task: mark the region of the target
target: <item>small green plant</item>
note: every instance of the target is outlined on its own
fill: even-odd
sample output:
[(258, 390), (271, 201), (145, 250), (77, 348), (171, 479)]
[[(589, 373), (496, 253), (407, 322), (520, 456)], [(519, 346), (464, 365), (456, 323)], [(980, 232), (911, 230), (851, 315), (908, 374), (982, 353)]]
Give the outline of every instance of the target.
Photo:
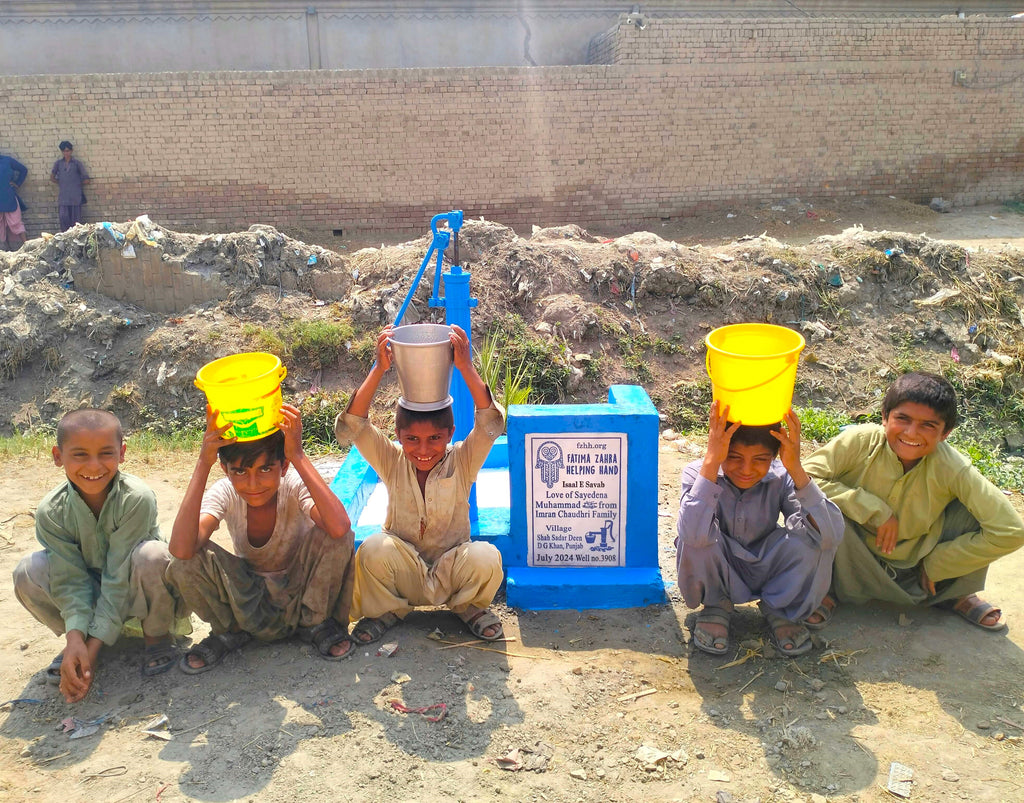
[(114, 388), (109, 395), (109, 400), (111, 404), (118, 403), (134, 405), (139, 400), (139, 394), (137, 386), (132, 382), (128, 382)]
[(558, 402), (564, 398), (572, 374), (567, 361), (565, 345), (555, 340), (549, 342), (533, 337), (528, 331), (525, 323), (519, 315), (513, 315), (498, 321), (489, 336), (501, 344), (500, 352), (502, 366), (512, 366), (512, 378), (518, 373), (519, 366), (523, 367), (520, 385), (529, 384), (533, 400), (539, 403)]
[(849, 416), (834, 410), (829, 410), (812, 407), (794, 408), (801, 423), (801, 441), (816, 441), (821, 444), (830, 440), (838, 434), (841, 427), (852, 422)]
[(346, 409), (350, 399), (349, 393), (340, 391), (317, 390), (308, 394), (296, 403), (302, 417), (304, 449), (311, 454), (323, 453), (333, 449), (336, 445), (334, 441), (334, 423), (336, 416)]
[(283, 358), (287, 356), (288, 350), (280, 335), (271, 329), (253, 324), (247, 323), (242, 326), (241, 334), (251, 345), (254, 350), (271, 353)]
[(647, 360), (647, 354), (651, 351), (661, 354), (674, 354), (682, 351), (684, 347), (666, 340), (658, 336), (651, 336), (647, 331), (619, 336), (617, 343), (619, 350), (623, 357), (623, 364), (630, 369), (641, 383), (651, 383), (654, 378), (654, 374)]
[(529, 402), (532, 391), (531, 385), (526, 375), (526, 365), (524, 359), (520, 359), (515, 365), (502, 354), (499, 339), (495, 330), (486, 336), (482, 345), (477, 351), (480, 375), (498, 396), (499, 402), (506, 408), (513, 404), (525, 404)]

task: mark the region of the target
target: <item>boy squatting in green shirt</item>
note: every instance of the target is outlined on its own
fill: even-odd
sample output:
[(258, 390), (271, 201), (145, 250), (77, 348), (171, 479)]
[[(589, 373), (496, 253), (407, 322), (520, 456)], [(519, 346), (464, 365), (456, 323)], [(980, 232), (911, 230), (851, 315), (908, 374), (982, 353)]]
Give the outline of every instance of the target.
[(45, 548), (22, 559), (13, 572), (16, 599), (38, 620), (58, 635), (66, 634), (66, 646), (47, 668), (48, 679), (59, 686), (68, 703), (83, 700), (94, 680), (101, 645), (115, 643), (126, 619), (135, 616), (141, 621), (146, 647), (141, 673), (148, 676), (164, 672), (172, 666), (175, 656), (170, 632), (175, 619), (187, 615), (184, 605), (164, 578), (170, 555), (158, 529), (156, 497), (142, 480), (119, 471), (126, 448), (119, 420), (111, 413), (95, 409), (80, 409), (63, 416), (57, 427), (57, 442), (52, 451), (55, 465), (64, 469), (67, 480), (42, 499), (36, 511), (36, 538)]
[[(949, 608), (972, 623), (987, 630), (1005, 630), (999, 609), (979, 599), (974, 592), (984, 589), (988, 564), (1024, 545), (1024, 523), (1000, 490), (980, 475), (968, 459), (945, 442), (958, 421), (956, 391), (943, 377), (925, 373), (909, 373), (896, 380), (887, 391), (882, 404), (883, 425), (867, 424), (846, 429), (803, 462), (807, 472), (844, 514), (847, 527), (834, 561), (833, 588), (840, 602), (862, 603), (873, 599), (903, 605), (938, 605)], [(814, 615), (817, 621), (828, 621), (837, 602), (828, 595)]]

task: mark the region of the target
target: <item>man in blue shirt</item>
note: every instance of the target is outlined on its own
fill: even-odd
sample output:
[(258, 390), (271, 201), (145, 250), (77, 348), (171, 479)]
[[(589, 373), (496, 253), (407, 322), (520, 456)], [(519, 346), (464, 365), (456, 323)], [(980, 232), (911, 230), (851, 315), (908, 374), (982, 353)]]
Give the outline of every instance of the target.
[(16, 251), (26, 240), (26, 232), (21, 215), (21, 207), (15, 190), (22, 185), (28, 172), (26, 167), (11, 157), (0, 155), (0, 242), (6, 243), (6, 247)]

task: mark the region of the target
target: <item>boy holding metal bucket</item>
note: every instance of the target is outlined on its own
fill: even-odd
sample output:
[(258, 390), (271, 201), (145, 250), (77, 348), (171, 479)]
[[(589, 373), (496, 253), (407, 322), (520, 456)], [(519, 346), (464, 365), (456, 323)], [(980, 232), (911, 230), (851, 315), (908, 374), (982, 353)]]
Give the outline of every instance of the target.
[[(388, 507), (383, 531), (367, 538), (357, 550), (353, 618), (360, 618), (351, 635), (365, 645), (378, 640), (417, 606), (443, 605), (457, 615), (476, 637), (491, 641), (503, 638), (502, 623), (488, 608), (503, 578), (500, 552), (491, 544), (470, 540), (469, 498), (471, 487), (494, 442), (504, 431), (504, 413), (473, 365), (469, 339), (464, 330), (453, 324), (450, 335), (454, 366), (464, 378), (476, 409), (474, 427), (463, 442), (450, 444), (455, 430), (450, 398), (435, 405), (415, 404), (422, 409), (409, 409), (400, 402), (396, 410), (397, 445), (367, 421), (370, 405), (379, 383), (393, 362), (392, 327), (385, 328), (377, 338), (377, 361), (346, 409), (335, 421), (335, 433), (340, 443), (352, 442), (388, 488)], [(414, 395), (411, 388), (403, 388), (403, 397)]]

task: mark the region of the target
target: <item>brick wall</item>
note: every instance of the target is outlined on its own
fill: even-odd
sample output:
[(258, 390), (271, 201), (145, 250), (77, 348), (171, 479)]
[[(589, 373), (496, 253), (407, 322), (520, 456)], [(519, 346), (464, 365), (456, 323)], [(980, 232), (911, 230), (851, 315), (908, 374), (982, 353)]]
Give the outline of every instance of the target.
[(164, 250), (135, 243), (133, 247), (136, 255), (133, 259), (123, 256), (119, 248), (98, 247), (96, 262), (86, 261), (73, 271), (76, 289), (101, 293), (110, 298), (142, 307), (153, 312), (172, 313), (184, 311), (191, 306), (225, 298), (229, 289), (218, 274), (187, 270), (179, 261), (163, 259)]
[(70, 138), (95, 179), (89, 190), (88, 220), (125, 220), (145, 212), (162, 224), (188, 229), (229, 230), (264, 221), (287, 230), (424, 230), (431, 215), (455, 207), (511, 225), (614, 222), (635, 225), (701, 208), (792, 196), (892, 195), (926, 201), (937, 194), (963, 203), (1002, 200), (1024, 191), (1024, 25), (1006, 20), (789, 20), (774, 22), (648, 20), (645, 30), (623, 23), (599, 51), (614, 51), (613, 63), (566, 67), (411, 70), (179, 73), (111, 75), (0, 77), (5, 129), (0, 148), (30, 166), (27, 221), (31, 234), (56, 225), (55, 191), (46, 180), (61, 138)]

